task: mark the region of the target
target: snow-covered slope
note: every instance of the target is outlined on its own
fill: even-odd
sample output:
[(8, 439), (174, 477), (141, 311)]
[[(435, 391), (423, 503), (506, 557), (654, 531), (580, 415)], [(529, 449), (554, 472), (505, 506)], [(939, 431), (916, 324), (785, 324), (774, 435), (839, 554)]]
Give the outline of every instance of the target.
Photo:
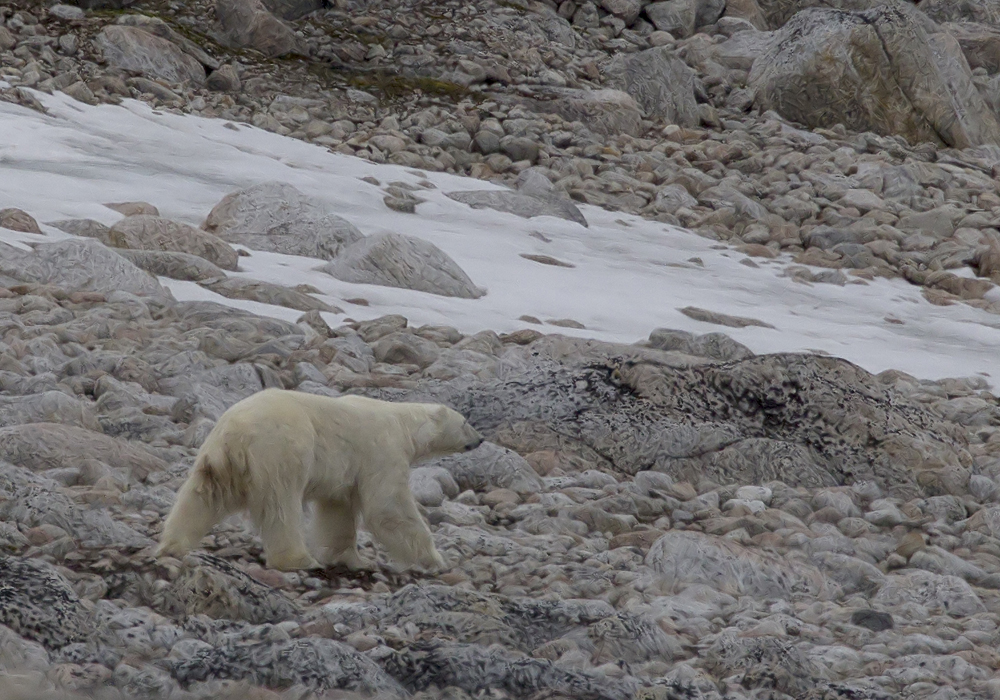
[[(217, 202), (230, 191), (269, 179), (289, 182), (307, 194), (322, 197), (366, 234), (394, 231), (428, 239), (449, 254), (488, 295), (476, 300), (454, 299), (406, 290), (344, 283), (314, 269), (321, 263), (312, 259), (257, 252), (241, 260), (241, 275), (287, 285), (309, 283), (346, 311), (343, 316), (327, 315), (330, 323), (400, 312), (414, 324), (449, 324), (467, 333), (487, 329), (504, 332), (527, 326), (517, 318), (525, 314), (544, 319), (572, 319), (586, 325), (585, 331), (546, 326), (548, 331), (626, 342), (642, 340), (656, 327), (669, 327), (702, 333), (721, 330), (758, 352), (813, 350), (841, 356), (875, 372), (893, 367), (925, 378), (1000, 374), (1000, 318), (964, 305), (941, 307), (928, 304), (917, 288), (899, 280), (878, 280), (865, 284), (809, 286), (780, 275), (789, 260), (755, 260), (756, 268), (743, 263), (745, 256), (692, 233), (655, 222), (583, 206), (590, 228), (547, 216), (528, 220), (493, 211), (472, 209), (444, 196), (449, 191), (494, 188), (490, 183), (438, 173), (425, 174), (437, 188), (418, 193), (427, 200), (411, 215), (387, 209), (381, 188), (359, 179), (370, 175), (382, 182), (419, 182), (425, 176), (402, 167), (375, 164), (244, 125), (153, 111), (143, 103), (90, 107), (63, 96), (38, 95), (50, 115), (0, 102), (0, 207), (21, 207), (41, 222), (67, 218), (91, 218), (111, 225), (121, 216), (101, 203), (142, 199), (156, 205), (163, 216), (198, 225)], [(164, 280), (178, 299), (205, 298), (292, 320), (301, 312), (220, 297), (192, 283)], [(692, 320), (677, 310), (689, 306), (758, 319), (775, 327), (727, 328)], [(522, 253), (546, 254), (576, 267), (556, 267), (524, 259)], [(40, 237), (0, 229), (0, 241), (29, 241)], [(369, 300), (367, 308), (343, 302), (355, 296)], [(66, 235), (43, 225), (48, 240)]]

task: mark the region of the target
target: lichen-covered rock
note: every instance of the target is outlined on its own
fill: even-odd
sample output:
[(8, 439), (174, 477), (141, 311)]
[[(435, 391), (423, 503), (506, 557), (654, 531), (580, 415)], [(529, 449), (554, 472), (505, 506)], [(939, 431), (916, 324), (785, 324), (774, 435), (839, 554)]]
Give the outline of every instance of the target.
[(973, 85), (971, 74), (955, 39), (946, 33), (933, 33), (934, 27), (926, 28), (919, 14), (898, 3), (856, 13), (814, 8), (800, 12), (773, 36), (770, 48), (755, 62), (747, 84), (755, 91), (755, 104), (812, 127), (831, 126), (839, 122), (851, 130), (900, 135), (912, 143), (927, 141), (963, 148), (976, 145), (1000, 143), (1000, 124)]
[(238, 620), (256, 624), (275, 623), (296, 618), (299, 612), (295, 604), (280, 592), (254, 579), (225, 560), (203, 553), (195, 553), (185, 557), (180, 572), (159, 595), (156, 608), (172, 614), (189, 616), (202, 614), (217, 619)]
[(237, 252), (218, 237), (187, 225), (157, 216), (145, 215), (138, 215), (125, 218), (111, 227), (108, 236), (111, 245), (118, 248), (137, 250), (157, 250), (181, 252), (197, 255), (225, 270), (235, 270), (237, 266)]
[[(449, 381), (424, 383), (418, 391), (384, 389), (367, 392), (383, 398), (441, 401), (460, 411), (489, 439), (522, 452), (557, 450), (630, 475), (649, 468), (694, 482), (707, 477), (722, 483), (751, 483), (774, 478), (791, 485), (818, 486), (872, 480), (889, 493), (918, 494), (917, 471), (957, 467), (969, 459), (963, 438), (952, 425), (880, 384), (867, 372), (840, 359), (795, 354), (758, 356), (723, 364), (674, 363), (666, 353), (632, 347), (552, 338), (523, 349), (508, 349), (496, 374), (504, 379), (475, 381), (465, 377)], [(752, 451), (725, 453), (726, 449), (752, 439)]]
[(469, 693), (476, 693), (493, 688), (517, 695), (530, 695), (539, 691), (553, 692), (583, 700), (625, 700), (633, 698), (638, 685), (633, 678), (611, 679), (589, 670), (580, 670), (549, 661), (511, 653), (499, 647), (490, 648), (477, 645), (433, 641), (414, 643), (382, 661), (383, 666), (407, 688), (419, 691), (434, 686), (442, 687), (455, 686)]
[(340, 642), (315, 637), (281, 642), (266, 642), (189, 647), (168, 662), (172, 675), (185, 685), (198, 681), (221, 679), (247, 680), (257, 685), (274, 688), (285, 688), (297, 684), (317, 692), (345, 689), (392, 698), (405, 698), (408, 694), (396, 681), (372, 661), (349, 646)]
[(901, 606), (907, 603), (918, 603), (930, 610), (957, 617), (972, 615), (986, 610), (980, 598), (967, 582), (956, 576), (939, 574), (917, 569), (890, 574), (886, 576), (882, 586), (872, 599), (873, 604), (882, 606), (891, 612), (897, 606)]
[(97, 241), (83, 240), (66, 240), (37, 245), (33, 253), (0, 243), (0, 273), (22, 281), (52, 285), (71, 291), (88, 291), (108, 293), (120, 290), (137, 295), (164, 300), (171, 299), (170, 293), (151, 275), (137, 267)]
[(60, 489), (57, 482), (32, 473), (18, 466), (0, 461), (0, 519), (32, 527), (51, 525), (61, 528), (83, 547), (114, 547), (120, 549), (139, 548), (151, 545), (151, 540), (128, 526), (112, 519), (105, 509), (77, 505)]
[(474, 284), (460, 267), (445, 253), (432, 243), (418, 238), (391, 233), (387, 233), (368, 237), (347, 247), (339, 257), (320, 269), (336, 278), (348, 282), (404, 288), (446, 296), (474, 299), (483, 296), (486, 292)]
[(305, 195), (289, 184), (278, 182), (265, 182), (226, 195), (211, 211), (203, 225), (204, 229), (229, 242), (244, 245), (251, 249), (332, 260), (346, 247), (364, 238), (361, 232), (349, 222), (332, 213), (325, 202)]
[(69, 583), (50, 565), (37, 560), (0, 557), (0, 622), (22, 637), (39, 643), (47, 649), (57, 649), (71, 643), (84, 640), (88, 630), (86, 610)]

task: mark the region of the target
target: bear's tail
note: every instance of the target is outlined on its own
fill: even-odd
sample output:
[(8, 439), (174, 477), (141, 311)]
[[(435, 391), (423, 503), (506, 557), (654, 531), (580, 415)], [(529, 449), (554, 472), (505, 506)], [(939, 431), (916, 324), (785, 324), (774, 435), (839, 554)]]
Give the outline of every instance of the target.
[(247, 468), (245, 451), (226, 447), (225, 441), (211, 439), (215, 436), (210, 435), (197, 457), (193, 471), (193, 477), (199, 480), (202, 494), (220, 507), (229, 509), (239, 507), (245, 503), (246, 476)]

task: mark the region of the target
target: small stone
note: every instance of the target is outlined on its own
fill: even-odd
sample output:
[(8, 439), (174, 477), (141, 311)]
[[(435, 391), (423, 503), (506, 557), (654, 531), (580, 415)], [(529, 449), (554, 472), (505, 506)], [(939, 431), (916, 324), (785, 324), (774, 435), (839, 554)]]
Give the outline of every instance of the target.
[(211, 73), (206, 80), (206, 86), (210, 89), (219, 92), (238, 92), (241, 88), (241, 82), (234, 66), (226, 64)]
[(852, 612), (851, 619), (851, 623), (858, 626), (863, 627), (877, 633), (894, 627), (894, 622), (891, 614), (874, 610), (867, 609), (863, 609)]
[(481, 497), (481, 504), (494, 508), (503, 503), (516, 504), (520, 502), (520, 496), (515, 492), (509, 489), (499, 488), (488, 492)]

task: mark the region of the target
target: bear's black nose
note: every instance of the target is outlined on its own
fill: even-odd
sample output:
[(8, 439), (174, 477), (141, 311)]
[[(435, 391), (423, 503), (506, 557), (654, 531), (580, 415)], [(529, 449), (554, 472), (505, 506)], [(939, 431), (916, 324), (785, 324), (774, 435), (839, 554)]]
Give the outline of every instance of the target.
[(476, 440), (466, 445), (465, 451), (470, 451), (475, 449), (479, 447), (483, 443), (484, 439), (480, 437)]

